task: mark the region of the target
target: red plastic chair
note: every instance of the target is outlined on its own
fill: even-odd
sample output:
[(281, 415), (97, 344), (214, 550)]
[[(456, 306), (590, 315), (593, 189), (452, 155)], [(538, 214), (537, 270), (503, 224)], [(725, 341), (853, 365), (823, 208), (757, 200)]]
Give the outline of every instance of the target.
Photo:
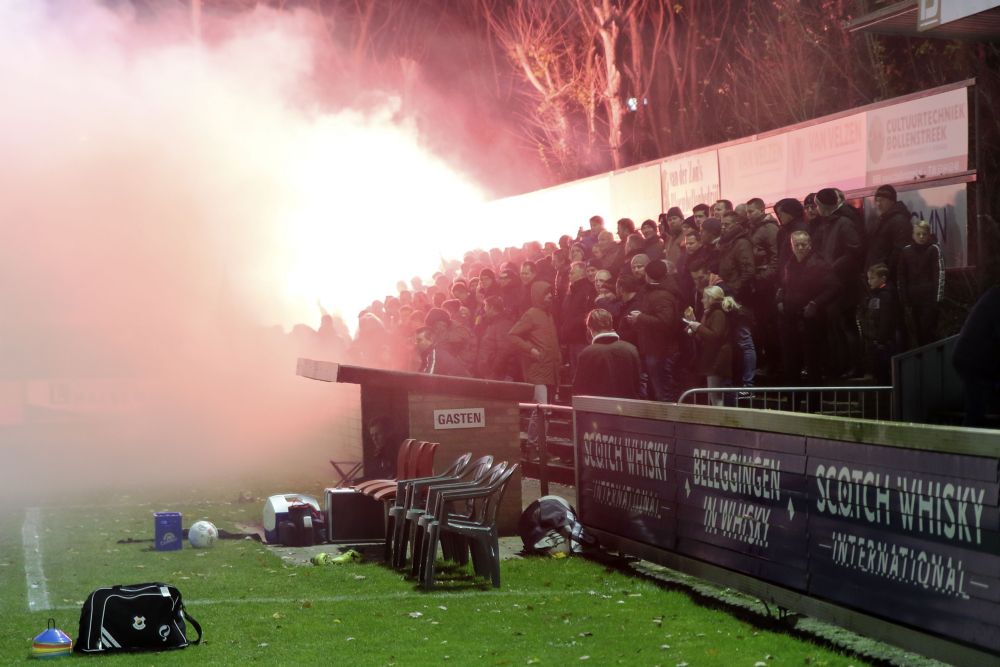
[(386, 501), (391, 501), (395, 499), (397, 491), (397, 481), (432, 476), (435, 456), (439, 443), (433, 442), (420, 442), (416, 454), (410, 457), (410, 465), (404, 475), (397, 476), (397, 479), (383, 485), (378, 488), (369, 488), (364, 491), (365, 494), (373, 497), (377, 500)]
[[(411, 456), (411, 452), (418, 443), (415, 439), (410, 438), (403, 441), (397, 454), (397, 462), (396, 466), (397, 476), (405, 469)], [(395, 482), (395, 480), (381, 479), (374, 479), (362, 482), (352, 487), (357, 491), (364, 493), (366, 489), (372, 486), (380, 486), (389, 481)]]

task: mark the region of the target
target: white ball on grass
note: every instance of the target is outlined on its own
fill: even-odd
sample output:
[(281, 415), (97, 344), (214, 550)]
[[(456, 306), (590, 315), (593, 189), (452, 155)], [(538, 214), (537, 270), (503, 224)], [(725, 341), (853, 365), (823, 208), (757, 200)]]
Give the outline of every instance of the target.
[(215, 525), (208, 521), (204, 520), (199, 520), (190, 527), (188, 533), (188, 538), (191, 545), (196, 548), (208, 548), (214, 546), (218, 538), (218, 531)]

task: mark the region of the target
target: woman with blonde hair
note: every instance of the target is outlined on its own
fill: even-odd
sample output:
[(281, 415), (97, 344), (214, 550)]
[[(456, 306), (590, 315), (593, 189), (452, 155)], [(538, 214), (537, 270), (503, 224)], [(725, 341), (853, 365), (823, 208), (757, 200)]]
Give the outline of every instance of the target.
[[(694, 337), (696, 346), (696, 372), (706, 378), (706, 387), (715, 388), (731, 386), (732, 370), (732, 358), (730, 313), (737, 314), (739, 306), (734, 299), (725, 295), (720, 286), (709, 286), (704, 289), (702, 295), (704, 311), (700, 322), (692, 321), (693, 312), (690, 308), (685, 314), (686, 332)], [(709, 394), (709, 400), (713, 406), (723, 406), (723, 394), (714, 392)]]

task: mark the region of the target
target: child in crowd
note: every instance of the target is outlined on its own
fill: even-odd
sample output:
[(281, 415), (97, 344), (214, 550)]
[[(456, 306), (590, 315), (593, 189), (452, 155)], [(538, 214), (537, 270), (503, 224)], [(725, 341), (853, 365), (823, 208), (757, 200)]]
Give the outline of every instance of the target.
[(867, 379), (874, 379), (878, 385), (891, 385), (891, 357), (896, 351), (899, 326), (899, 317), (895, 292), (888, 280), (890, 271), (889, 267), (883, 262), (870, 266), (867, 275), (868, 288), (863, 329), (866, 357)]
[(939, 305), (943, 297), (945, 276), (942, 253), (933, 236), (928, 221), (921, 220), (913, 225), (913, 243), (904, 247), (901, 252), (897, 269), (897, 277), (900, 300), (907, 316), (907, 325), (911, 345), (922, 346), (937, 340), (937, 328)]

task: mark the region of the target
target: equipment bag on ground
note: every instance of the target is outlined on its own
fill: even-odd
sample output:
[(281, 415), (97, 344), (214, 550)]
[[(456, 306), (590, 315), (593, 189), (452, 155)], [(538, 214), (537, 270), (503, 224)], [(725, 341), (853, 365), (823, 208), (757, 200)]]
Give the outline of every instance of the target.
[[(89, 595), (82, 608), (78, 638), (74, 645), (74, 651), (84, 653), (103, 653), (127, 651), (152, 651), (182, 648), (200, 642), (202, 636), (201, 625), (186, 612), (179, 589), (162, 583), (129, 584), (97, 589)], [(186, 620), (197, 633), (197, 639), (188, 642)]]
[(520, 516), (517, 529), (524, 546), (523, 550), (527, 553), (549, 553), (557, 549), (569, 553), (579, 553), (583, 547), (592, 547), (597, 545), (597, 541), (587, 532), (577, 519), (575, 509), (563, 498), (555, 495), (541, 496), (529, 505)]

